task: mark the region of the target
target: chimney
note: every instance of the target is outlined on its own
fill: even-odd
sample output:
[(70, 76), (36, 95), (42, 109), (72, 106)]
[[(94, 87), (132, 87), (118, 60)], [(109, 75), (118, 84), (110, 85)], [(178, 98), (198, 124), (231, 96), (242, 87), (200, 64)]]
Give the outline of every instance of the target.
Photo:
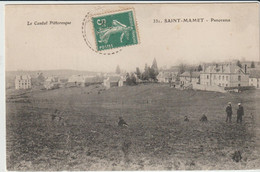
[(247, 65), (245, 63), (245, 73), (247, 73)]

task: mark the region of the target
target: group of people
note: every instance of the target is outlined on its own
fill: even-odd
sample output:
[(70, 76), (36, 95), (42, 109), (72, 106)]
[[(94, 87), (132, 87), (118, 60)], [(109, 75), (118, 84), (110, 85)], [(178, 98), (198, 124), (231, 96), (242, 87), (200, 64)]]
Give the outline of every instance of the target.
[[(244, 109), (242, 105), (240, 104), (242, 103), (238, 103), (237, 116), (237, 123), (242, 123), (242, 118), (244, 114)], [(226, 122), (230, 122), (231, 123), (232, 116), (233, 112), (232, 110), (232, 106), (231, 102), (229, 102), (226, 108), (226, 112), (227, 116), (226, 118)], [(118, 127), (119, 126), (123, 127), (122, 126), (128, 127), (128, 125), (124, 120), (122, 117), (119, 117)], [(188, 117), (186, 115), (184, 121), (189, 121)], [(208, 118), (204, 115), (202, 118), (205, 117), (203, 118)], [(202, 119), (201, 120), (202, 122)]]
[[(237, 116), (237, 123), (242, 123), (242, 117), (244, 114), (244, 110), (242, 105), (240, 104), (242, 103), (238, 103)], [(229, 102), (226, 108), (226, 113), (227, 115), (226, 122), (230, 122), (231, 124), (232, 114), (233, 114), (231, 102)]]

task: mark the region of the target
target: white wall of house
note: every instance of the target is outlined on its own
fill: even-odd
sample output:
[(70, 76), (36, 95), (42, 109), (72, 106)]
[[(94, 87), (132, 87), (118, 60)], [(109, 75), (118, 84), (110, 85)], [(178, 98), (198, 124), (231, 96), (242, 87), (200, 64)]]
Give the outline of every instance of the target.
[(110, 81), (108, 77), (107, 80), (106, 78), (103, 82), (103, 84), (107, 90), (108, 89), (110, 88)]
[(180, 83), (182, 84), (186, 84), (191, 82), (191, 78), (187, 76), (180, 76)]
[(258, 89), (260, 89), (260, 78), (249, 78), (249, 86), (253, 86)]
[(215, 85), (223, 87), (231, 87), (244, 86), (248, 86), (249, 79), (249, 75), (247, 74), (240, 73), (236, 74), (232, 73), (231, 74), (227, 73), (202, 73), (200, 76), (200, 83), (203, 85), (209, 85), (213, 86)]
[(118, 87), (122, 87), (123, 85), (123, 79), (120, 79), (118, 82)]
[(18, 79), (18, 76), (15, 80), (15, 89), (30, 89), (32, 87), (31, 82), (31, 81), (30, 77), (26, 77), (25, 79), (19, 77)]

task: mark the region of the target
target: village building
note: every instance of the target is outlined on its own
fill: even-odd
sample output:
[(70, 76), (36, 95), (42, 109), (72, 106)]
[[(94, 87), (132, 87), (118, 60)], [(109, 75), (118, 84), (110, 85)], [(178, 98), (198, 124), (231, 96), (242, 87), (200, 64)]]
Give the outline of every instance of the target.
[(28, 89), (32, 88), (31, 80), (31, 76), (29, 75), (19, 75), (21, 76), (16, 76), (15, 81), (15, 89)]
[(249, 81), (249, 86), (253, 86), (258, 89), (260, 89), (260, 70), (252, 70), (251, 72), (250, 70)]
[(85, 86), (96, 84), (102, 84), (104, 79), (104, 77), (98, 75), (96, 76), (86, 76), (85, 79)]
[(47, 78), (44, 82), (44, 88), (47, 89), (54, 89), (59, 88), (60, 84), (60, 80), (59, 77), (55, 76), (50, 76), (52, 77), (47, 77)]
[(179, 76), (180, 80), (180, 84), (182, 85), (189, 84), (199, 84), (200, 82), (200, 72), (189, 72), (187, 71), (183, 73)]
[(163, 83), (168, 83), (175, 82), (177, 77), (177, 72), (175, 72), (168, 70), (163, 70), (162, 72), (161, 70), (157, 76), (157, 78), (158, 82)]
[(109, 77), (105, 79), (104, 78), (103, 85), (104, 85), (106, 89), (108, 89), (112, 87), (121, 87), (123, 86), (125, 81), (124, 77), (120, 76), (111, 76)]
[(86, 77), (81, 75), (75, 75), (71, 76), (68, 80), (68, 86), (76, 86), (85, 87), (86, 79)]
[(226, 64), (217, 65), (213, 65), (209, 66), (206, 68), (205, 67), (203, 71), (200, 75), (200, 84), (203, 85), (210, 86), (229, 87), (235, 87), (248, 86), (249, 84), (249, 73), (247, 73), (247, 68), (245, 65), (245, 69), (241, 68), (235, 64), (230, 63), (226, 63)]

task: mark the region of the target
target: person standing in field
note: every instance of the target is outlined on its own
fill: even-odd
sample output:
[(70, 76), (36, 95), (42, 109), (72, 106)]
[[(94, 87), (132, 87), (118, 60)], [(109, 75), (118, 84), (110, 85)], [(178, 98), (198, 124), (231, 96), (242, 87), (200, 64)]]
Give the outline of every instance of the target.
[(242, 123), (242, 117), (244, 114), (244, 110), (242, 105), (240, 104), (242, 103), (238, 103), (237, 116), (237, 123)]
[(232, 109), (231, 102), (229, 102), (227, 108), (226, 106), (226, 111), (227, 117), (226, 118), (226, 122), (230, 122), (231, 124), (232, 114)]

